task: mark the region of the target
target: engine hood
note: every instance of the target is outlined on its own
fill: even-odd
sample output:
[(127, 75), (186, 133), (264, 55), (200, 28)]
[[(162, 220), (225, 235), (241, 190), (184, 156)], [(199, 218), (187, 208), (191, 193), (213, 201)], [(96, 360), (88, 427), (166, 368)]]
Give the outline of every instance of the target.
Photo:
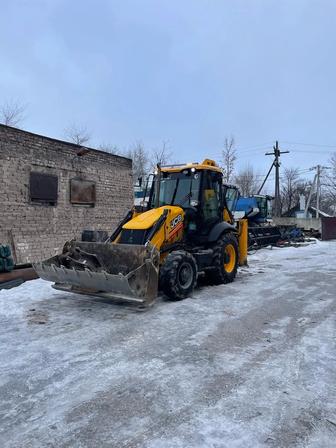
[(184, 212), (181, 207), (168, 205), (164, 206), (158, 208), (149, 210), (138, 215), (123, 225), (122, 229), (141, 229), (145, 230), (151, 228), (153, 225), (160, 217), (164, 211), (164, 210), (168, 210), (168, 215), (167, 220), (170, 217), (174, 217), (179, 214), (181, 214), (183, 220), (184, 216)]

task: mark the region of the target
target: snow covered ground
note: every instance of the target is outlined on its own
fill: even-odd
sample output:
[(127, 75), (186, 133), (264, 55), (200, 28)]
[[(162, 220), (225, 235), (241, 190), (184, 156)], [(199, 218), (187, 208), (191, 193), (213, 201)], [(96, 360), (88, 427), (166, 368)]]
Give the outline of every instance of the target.
[(91, 297), (69, 294), (53, 290), (47, 282), (35, 280), (8, 291), (0, 291), (0, 446), (4, 448), (59, 447), (233, 448), (240, 447), (336, 447), (336, 332), (335, 327), (336, 305), (336, 242), (318, 243), (306, 247), (262, 250), (249, 257), (249, 267), (241, 269), (234, 284), (198, 289), (193, 298), (180, 302), (170, 302), (159, 299), (153, 308), (141, 313)]

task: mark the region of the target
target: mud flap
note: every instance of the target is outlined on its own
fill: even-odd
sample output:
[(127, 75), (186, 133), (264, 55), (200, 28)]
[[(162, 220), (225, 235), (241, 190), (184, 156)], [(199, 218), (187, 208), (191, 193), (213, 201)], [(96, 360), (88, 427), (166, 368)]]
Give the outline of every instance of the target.
[(145, 305), (149, 305), (156, 299), (158, 291), (159, 263), (159, 252), (155, 247), (151, 246), (88, 242), (72, 241), (66, 244), (66, 252), (33, 265), (37, 273), (41, 278), (55, 283), (54, 287), (65, 291), (96, 295), (106, 298), (118, 299)]

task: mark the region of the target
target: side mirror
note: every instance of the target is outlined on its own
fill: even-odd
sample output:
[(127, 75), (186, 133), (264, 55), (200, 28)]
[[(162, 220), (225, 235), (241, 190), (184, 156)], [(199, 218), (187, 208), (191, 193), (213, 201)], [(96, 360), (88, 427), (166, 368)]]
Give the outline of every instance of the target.
[(142, 180), (143, 180), (141, 175), (138, 179), (138, 186), (141, 187), (142, 185)]

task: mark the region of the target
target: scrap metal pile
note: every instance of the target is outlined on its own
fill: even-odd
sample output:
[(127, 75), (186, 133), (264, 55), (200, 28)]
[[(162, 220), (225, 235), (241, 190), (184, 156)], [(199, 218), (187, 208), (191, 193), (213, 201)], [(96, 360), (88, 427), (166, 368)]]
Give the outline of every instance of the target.
[(248, 245), (249, 249), (255, 249), (271, 245), (278, 245), (276, 246), (287, 245), (293, 243), (303, 242), (305, 237), (304, 233), (301, 229), (294, 225), (274, 225), (272, 222), (272, 211), (271, 202), (273, 197), (266, 195), (254, 195), (250, 197), (241, 197), (237, 202), (235, 213), (236, 218), (244, 218), (248, 220)]
[(12, 254), (11, 249), (9, 245), (0, 244), (0, 289), (9, 289), (18, 286), (28, 280), (36, 279), (37, 275), (33, 268), (32, 269), (31, 264), (27, 264), (15, 265)]

